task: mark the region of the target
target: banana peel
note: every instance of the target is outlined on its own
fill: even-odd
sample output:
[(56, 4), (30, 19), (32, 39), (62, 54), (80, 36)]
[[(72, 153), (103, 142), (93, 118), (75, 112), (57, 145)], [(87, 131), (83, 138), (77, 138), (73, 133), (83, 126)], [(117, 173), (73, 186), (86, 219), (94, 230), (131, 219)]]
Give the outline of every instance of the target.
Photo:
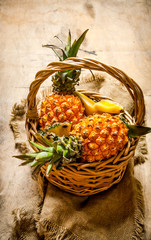
[(123, 111), (123, 107), (118, 104), (108, 100), (102, 100), (94, 104), (94, 108), (96, 112), (97, 113), (101, 113), (105, 112), (113, 114), (118, 114)]
[(95, 113), (105, 113), (118, 114), (123, 111), (123, 107), (117, 103), (113, 102), (109, 100), (104, 100), (104, 99), (98, 102), (95, 102), (84, 94), (76, 91), (76, 93), (81, 100), (85, 108), (86, 115), (91, 115)]
[(82, 103), (84, 104), (86, 115), (92, 115), (94, 112), (94, 106), (95, 102), (91, 99), (85, 95), (81, 93), (76, 91), (77, 96), (81, 99)]

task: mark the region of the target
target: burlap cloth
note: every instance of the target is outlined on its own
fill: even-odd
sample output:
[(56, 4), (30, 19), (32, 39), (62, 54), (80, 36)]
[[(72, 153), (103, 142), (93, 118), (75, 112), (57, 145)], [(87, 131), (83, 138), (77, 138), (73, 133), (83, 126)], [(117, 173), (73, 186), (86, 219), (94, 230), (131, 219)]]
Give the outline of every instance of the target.
[[(137, 147), (135, 157), (130, 161), (125, 174), (121, 182), (115, 185), (108, 190), (89, 197), (79, 197), (65, 192), (47, 182), (40, 173), (36, 179), (39, 187), (39, 201), (35, 202), (34, 197), (30, 196), (31, 199), (30, 204), (25, 202), (23, 207), (18, 209), (14, 209), (13, 213), (14, 217), (14, 223), (10, 239), (15, 240), (19, 239), (26, 240), (44, 239), (49, 240), (117, 240), (144, 239), (144, 204), (141, 184), (134, 176), (133, 172), (135, 164), (142, 163), (145, 161), (147, 153), (145, 139), (143, 136)], [(133, 111), (133, 104), (131, 99), (123, 86), (114, 79), (109, 79), (105, 76), (96, 75), (94, 80), (92, 77), (83, 78), (80, 84), (80, 88), (87, 89), (101, 92), (103, 96), (107, 96), (112, 98), (120, 103), (124, 104), (125, 109), (132, 113)], [(19, 104), (15, 104), (12, 111), (12, 117), (10, 123), (11, 129), (13, 130), (16, 148), (23, 153), (27, 152), (29, 147), (24, 128), (26, 105), (26, 101), (24, 100)]]

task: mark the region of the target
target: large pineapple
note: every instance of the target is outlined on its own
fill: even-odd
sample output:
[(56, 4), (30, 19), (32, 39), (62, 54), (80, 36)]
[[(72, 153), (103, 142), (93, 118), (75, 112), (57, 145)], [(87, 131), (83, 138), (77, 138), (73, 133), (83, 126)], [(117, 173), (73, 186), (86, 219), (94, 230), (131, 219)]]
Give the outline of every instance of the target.
[(101, 115), (97, 114), (83, 118), (79, 123), (75, 125), (73, 131), (72, 129), (71, 135), (72, 135), (78, 138), (83, 146), (83, 153), (81, 157), (83, 162), (92, 162), (99, 161), (103, 159), (107, 159), (116, 154), (123, 149), (128, 140), (128, 129), (122, 120), (121, 121), (118, 115), (114, 116), (113, 116), (109, 114), (105, 113)]
[[(77, 85), (79, 81), (79, 76), (82, 70), (78, 69), (74, 69), (72, 70), (57, 72), (52, 78), (52, 80), (53, 94), (47, 97), (46, 98), (41, 105), (40, 116), (40, 124), (41, 130), (43, 130), (49, 126), (49, 125), (60, 122), (72, 122), (72, 124), (74, 124), (78, 123), (81, 118), (83, 118), (84, 114), (84, 108), (82, 104), (80, 99), (76, 96), (74, 96), (75, 89), (75, 85)], [(76, 57), (78, 51), (80, 46), (83, 41), (88, 30), (86, 30), (80, 37), (79, 39), (74, 41), (72, 45), (71, 44), (71, 34), (69, 30), (69, 33), (68, 40), (67, 44), (64, 49), (56, 47), (57, 46), (51, 45), (43, 45), (50, 48), (56, 53), (60, 60), (61, 61), (62, 61), (69, 57)], [(59, 53), (55, 50), (57, 49), (61, 50), (62, 54), (61, 56)]]

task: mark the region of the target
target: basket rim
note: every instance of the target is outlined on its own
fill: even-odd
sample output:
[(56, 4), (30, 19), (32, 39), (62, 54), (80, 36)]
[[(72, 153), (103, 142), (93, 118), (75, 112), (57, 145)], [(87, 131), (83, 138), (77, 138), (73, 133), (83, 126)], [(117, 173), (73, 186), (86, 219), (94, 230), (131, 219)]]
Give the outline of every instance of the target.
[(91, 70), (95, 70), (108, 73), (110, 75), (118, 80), (125, 85), (126, 88), (132, 98), (134, 102), (135, 110), (135, 116), (136, 124), (141, 125), (143, 124), (145, 113), (145, 108), (143, 92), (137, 83), (125, 73), (121, 70), (115, 67), (111, 66), (109, 66), (96, 60), (87, 58), (79, 58), (73, 57), (75, 58), (67, 58), (66, 60), (58, 62), (52, 62), (47, 65), (47, 67), (42, 70), (38, 71), (35, 76), (35, 80), (31, 83), (29, 90), (29, 93), (27, 97), (27, 108), (28, 106), (26, 117), (26, 121), (38, 118), (36, 100), (36, 95), (38, 91), (40, 86), (47, 78), (53, 74), (58, 71), (63, 71), (73, 69), (77, 69), (82, 68)]

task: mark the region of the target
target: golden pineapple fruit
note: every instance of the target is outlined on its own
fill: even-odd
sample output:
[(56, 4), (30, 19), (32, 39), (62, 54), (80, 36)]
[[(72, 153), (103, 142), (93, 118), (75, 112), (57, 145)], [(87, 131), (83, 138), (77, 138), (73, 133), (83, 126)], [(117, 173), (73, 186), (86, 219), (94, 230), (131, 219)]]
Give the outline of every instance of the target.
[(122, 120), (121, 121), (118, 115), (114, 116), (111, 115), (107, 113), (105, 113), (101, 115), (97, 114), (92, 115), (82, 119), (78, 124), (76, 124), (71, 132), (71, 135), (75, 136), (79, 139), (80, 139), (82, 146), (83, 144), (82, 162), (92, 162), (99, 161), (105, 159), (107, 159), (116, 154), (123, 149), (128, 140), (128, 130), (126, 126)]
[(40, 118), (40, 122), (41, 130), (43, 130), (51, 125), (55, 123), (72, 122), (73, 125), (79, 122), (80, 119), (84, 117), (84, 108), (79, 98), (73, 95), (68, 95), (52, 94), (45, 99), (41, 105)]

